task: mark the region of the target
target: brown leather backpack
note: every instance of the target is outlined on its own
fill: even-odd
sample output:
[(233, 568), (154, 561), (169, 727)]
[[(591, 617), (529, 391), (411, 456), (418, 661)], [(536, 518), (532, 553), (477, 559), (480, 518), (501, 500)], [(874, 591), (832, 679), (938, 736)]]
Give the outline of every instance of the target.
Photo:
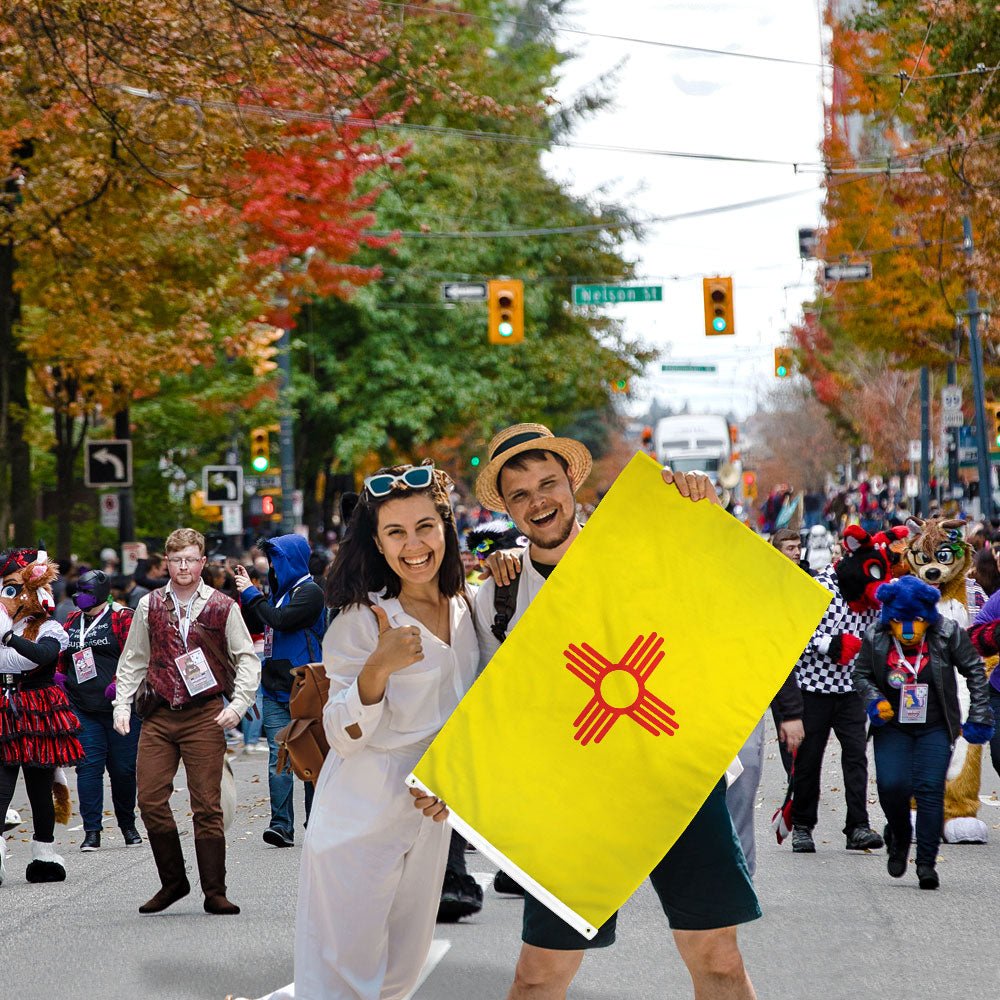
[(291, 722), (276, 735), (279, 751), (276, 768), (280, 774), (288, 767), (302, 780), (315, 782), (330, 748), (323, 728), (322, 717), (330, 687), (330, 683), (322, 663), (311, 663), (291, 669), (292, 681), (289, 705)]

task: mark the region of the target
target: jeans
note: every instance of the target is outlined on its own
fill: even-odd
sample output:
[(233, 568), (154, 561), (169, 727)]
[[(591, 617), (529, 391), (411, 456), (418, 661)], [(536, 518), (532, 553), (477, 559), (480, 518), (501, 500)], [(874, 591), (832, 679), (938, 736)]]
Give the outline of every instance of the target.
[(252, 707), (241, 721), (240, 728), (245, 746), (255, 746), (259, 740), (262, 732), (263, 722), (262, 689), (258, 686), (255, 703), (258, 714), (255, 718)]
[(994, 769), (999, 776), (1000, 774), (1000, 692), (990, 684), (989, 690), (990, 704), (997, 722), (997, 728), (990, 742), (990, 748), (991, 758)]
[(805, 737), (797, 752), (794, 779), (793, 825), (813, 829), (817, 824), (822, 761), (831, 730), (835, 733), (840, 743), (847, 813), (844, 832), (849, 835), (855, 828), (869, 828), (867, 805), (868, 779), (866, 733), (866, 713), (859, 695), (854, 692), (839, 694), (821, 694), (802, 690)]
[(91, 713), (73, 707), (81, 725), (79, 738), (86, 755), (85, 759), (77, 765), (77, 787), (83, 824), (85, 832), (101, 832), (104, 798), (104, 774), (107, 769), (110, 779), (113, 806), (117, 823), (120, 829), (129, 829), (135, 826), (137, 748), (141, 729), (141, 720), (133, 714), (130, 721), (130, 733), (124, 737), (113, 730), (111, 713)]
[[(270, 826), (290, 838), (294, 838), (294, 809), (293, 805), (295, 777), (290, 770), (277, 774), (278, 743), (276, 738), (279, 731), (291, 722), (288, 704), (276, 701), (265, 691), (263, 697), (262, 717), (263, 729), (270, 750), (268, 775), (271, 812)], [(314, 787), (313, 782), (305, 782), (305, 810), (307, 823), (312, 803)]]
[(751, 878), (755, 874), (756, 856), (754, 829), (755, 804), (763, 767), (764, 751), (765, 723), (762, 717), (739, 752), (739, 759), (743, 767), (743, 772), (726, 790), (726, 802), (744, 853)]
[(915, 797), (917, 804), (916, 835), (917, 843), (916, 864), (934, 866), (943, 828), (945, 780), (952, 750), (949, 733), (943, 725), (910, 734), (901, 726), (887, 725), (873, 731), (873, 742), (876, 778), (880, 802), (896, 842), (909, 844), (911, 837), (910, 802)]

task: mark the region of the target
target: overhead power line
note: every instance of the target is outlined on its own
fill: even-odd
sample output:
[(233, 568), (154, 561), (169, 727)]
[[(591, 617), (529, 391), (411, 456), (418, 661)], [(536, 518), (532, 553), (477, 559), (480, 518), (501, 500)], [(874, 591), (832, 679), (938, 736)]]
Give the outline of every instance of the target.
[[(626, 43), (722, 57), (728, 57), (820, 69), (831, 69), (831, 65), (805, 60), (683, 44), (654, 39), (597, 32), (540, 22), (535, 22), (511, 16), (498, 16), (478, 15), (459, 10), (385, 0), (377, 0), (380, 6), (418, 13), (427, 16), (450, 16), (463, 19), (496, 24), (509, 24), (516, 27), (548, 32), (617, 41)], [(877, 74), (889, 78), (893, 74)]]
[(450, 136), (476, 141), (486, 141), (543, 148), (552, 147), (736, 163), (798, 167), (810, 165), (807, 161), (798, 161), (746, 156), (583, 142), (511, 133), (392, 121), (362, 117), (343, 112), (313, 112), (299, 109), (180, 97), (169, 98), (157, 92), (124, 85), (114, 88), (135, 97), (154, 101), (167, 100), (202, 112), (206, 110), (225, 111), (274, 119), (319, 122), (370, 130), (386, 130)]

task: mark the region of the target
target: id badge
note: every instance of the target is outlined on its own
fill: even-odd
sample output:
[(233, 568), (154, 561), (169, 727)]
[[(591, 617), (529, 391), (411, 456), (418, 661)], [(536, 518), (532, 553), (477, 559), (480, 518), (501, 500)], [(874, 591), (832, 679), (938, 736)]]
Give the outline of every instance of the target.
[(72, 654), (73, 663), (78, 683), (82, 683), (94, 679), (97, 675), (97, 669), (92, 648), (86, 647)]
[(899, 723), (925, 723), (927, 720), (929, 685), (925, 683), (904, 684), (901, 689)]
[(204, 653), (201, 649), (197, 649), (176, 658), (175, 663), (190, 695), (195, 696), (216, 686), (216, 680), (212, 673)]
[(268, 625), (269, 626), (265, 626), (264, 637), (264, 643), (263, 654), (264, 658), (270, 658), (273, 654), (273, 644), (274, 632), (272, 627)]

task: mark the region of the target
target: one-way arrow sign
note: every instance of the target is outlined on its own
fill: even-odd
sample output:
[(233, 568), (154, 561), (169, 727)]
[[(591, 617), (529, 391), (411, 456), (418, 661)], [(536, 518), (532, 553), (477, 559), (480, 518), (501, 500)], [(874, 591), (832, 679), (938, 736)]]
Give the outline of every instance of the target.
[(441, 284), (441, 295), (446, 302), (465, 301), (487, 301), (487, 282), (451, 282)]
[(243, 496), (243, 469), (239, 466), (205, 466), (202, 470), (202, 480), (206, 503), (212, 505), (242, 504)]
[(105, 487), (109, 486), (128, 487), (132, 485), (132, 442), (128, 440), (99, 440), (85, 442), (85, 486), (90, 487)]

